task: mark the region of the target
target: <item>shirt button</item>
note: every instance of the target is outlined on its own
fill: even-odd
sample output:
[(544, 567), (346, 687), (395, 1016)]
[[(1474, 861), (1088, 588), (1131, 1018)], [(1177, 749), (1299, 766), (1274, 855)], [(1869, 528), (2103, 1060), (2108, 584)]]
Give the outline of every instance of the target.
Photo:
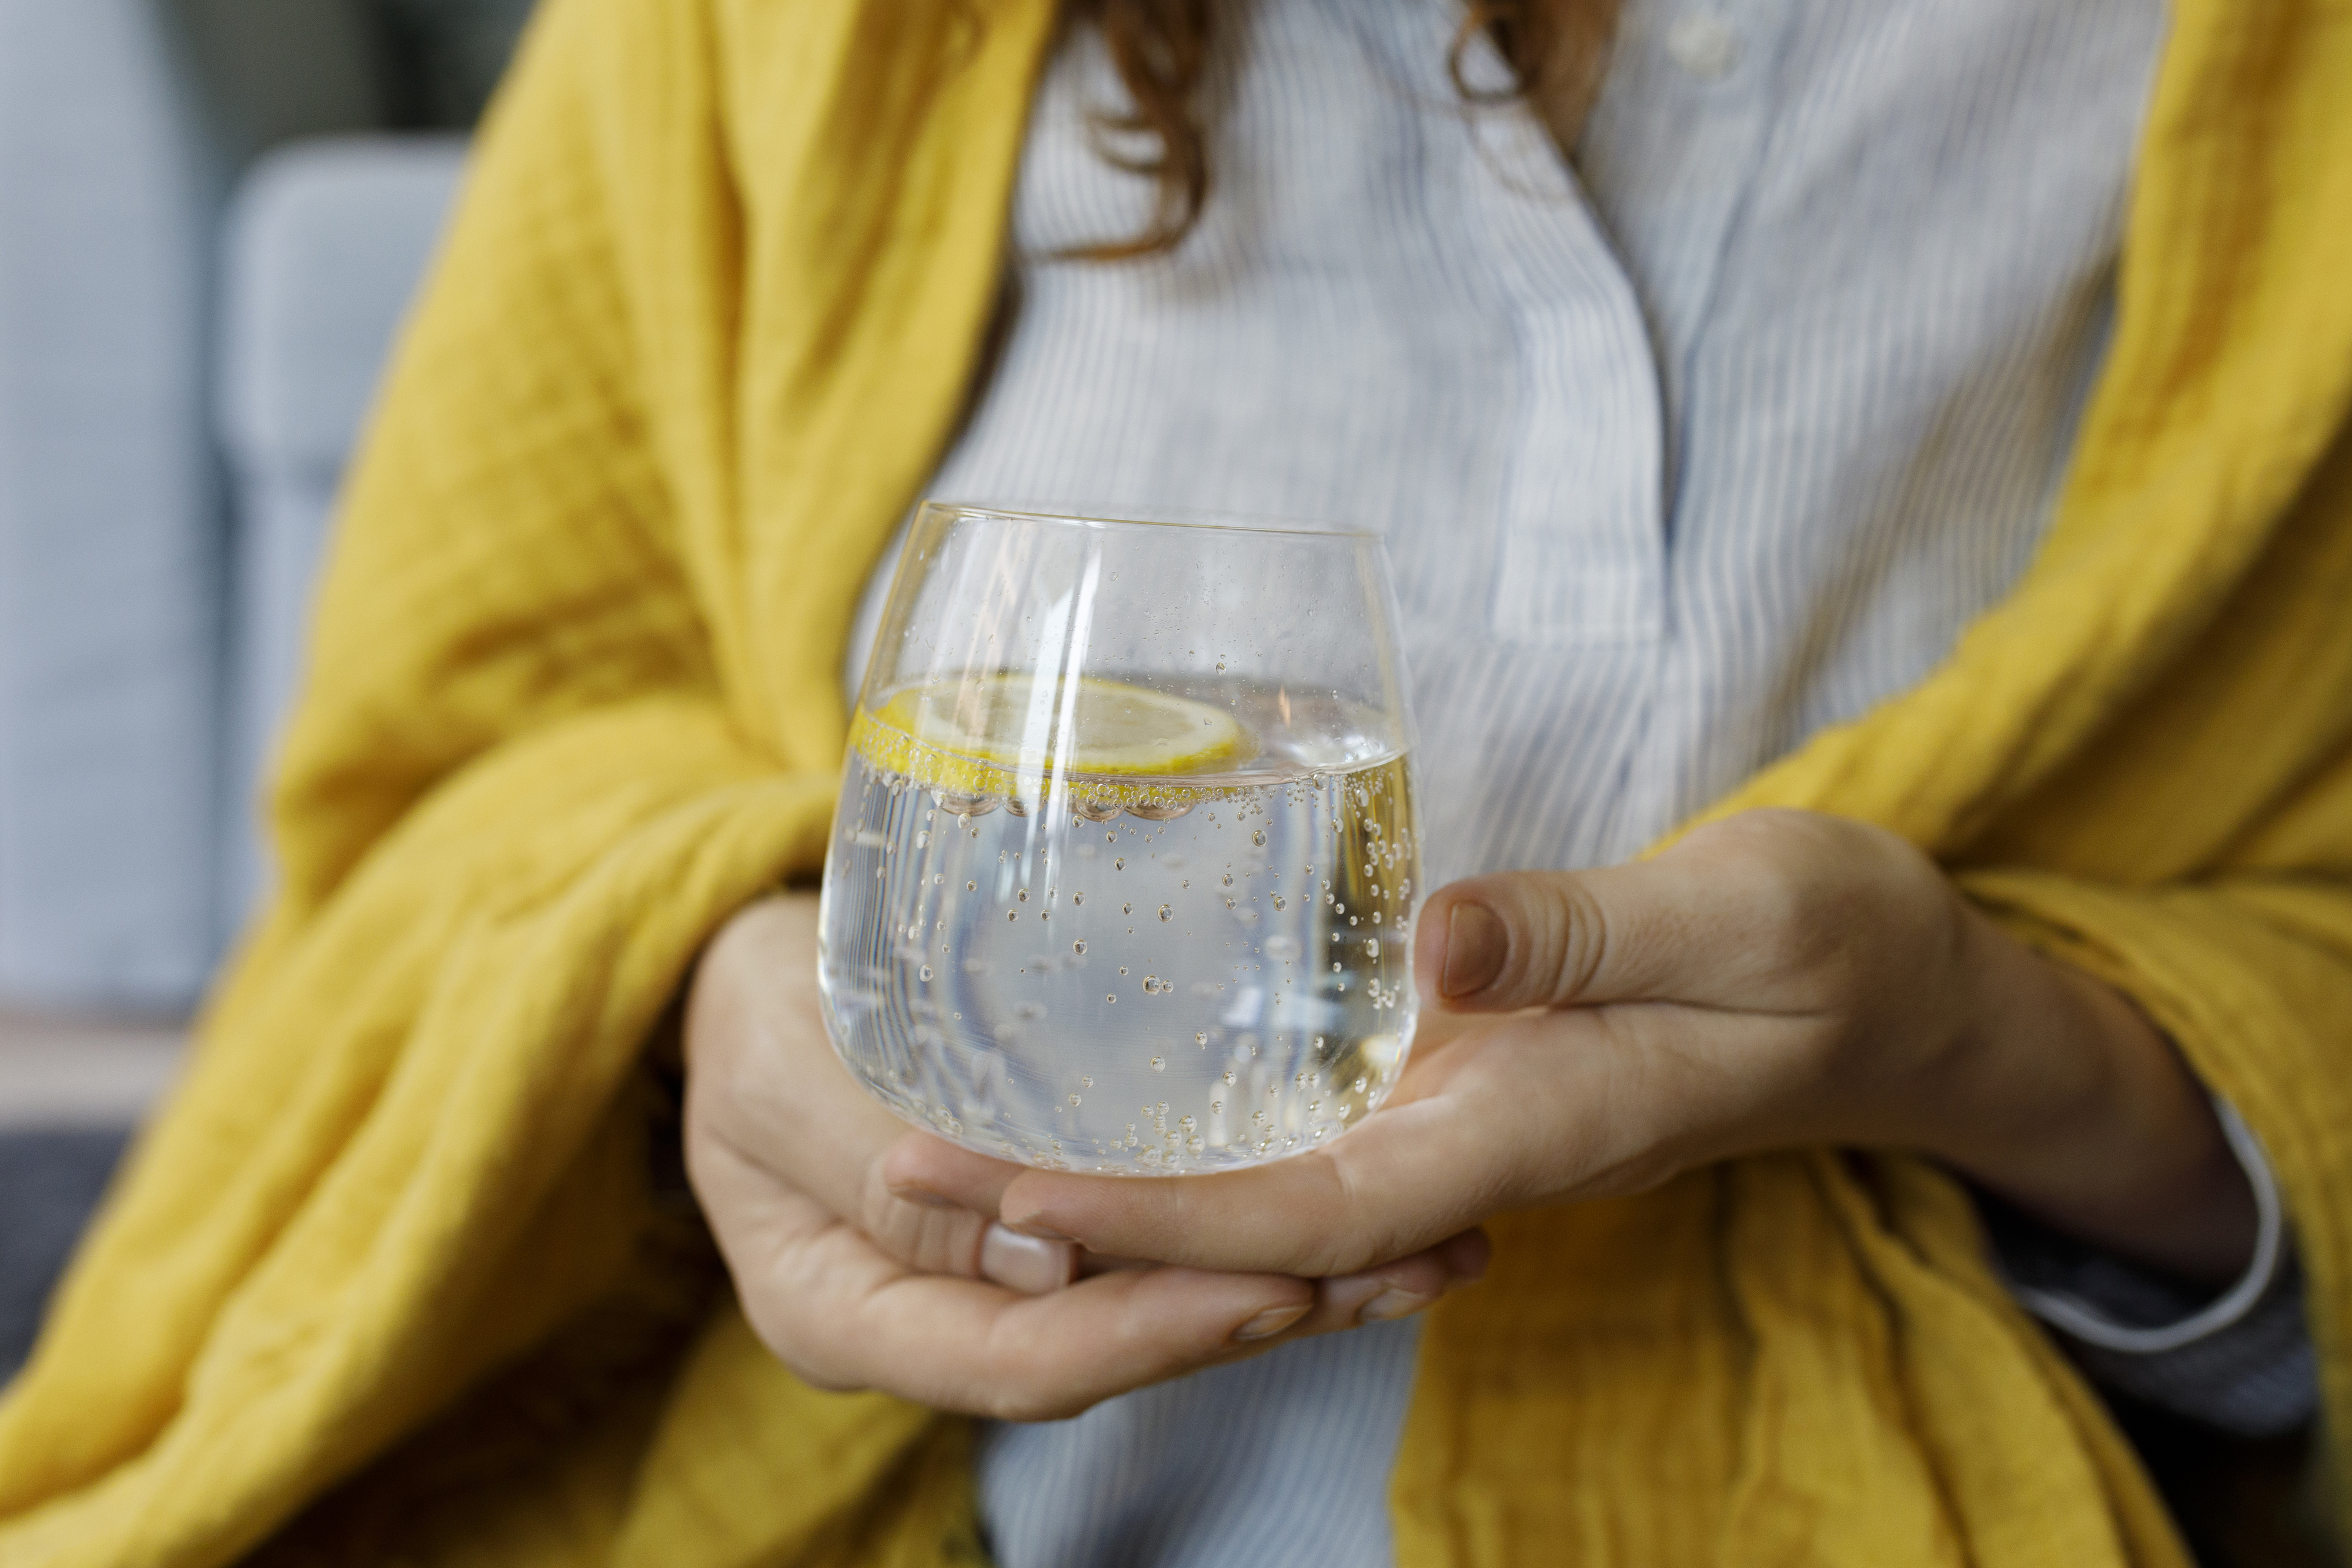
[(1725, 78), (1738, 62), (1740, 38), (1729, 22), (1717, 14), (1698, 13), (1681, 16), (1669, 27), (1665, 41), (1667, 52), (1690, 76), (1711, 82)]

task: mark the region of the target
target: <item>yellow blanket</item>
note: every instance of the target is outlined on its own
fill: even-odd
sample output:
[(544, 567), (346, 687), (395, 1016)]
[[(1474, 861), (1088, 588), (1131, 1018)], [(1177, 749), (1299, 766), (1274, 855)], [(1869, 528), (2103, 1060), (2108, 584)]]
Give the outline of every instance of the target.
[[(964, 1428), (881, 1397), (813, 1394), (761, 1354), (727, 1301), (677, 1194), (650, 1179), (669, 1114), (642, 1062), (701, 940), (763, 886), (816, 870), (844, 732), (834, 677), (857, 584), (947, 439), (991, 308), (1027, 98), (1052, 26), (1047, 0), (552, 0), (500, 105), (352, 486), (319, 620), (314, 670), (274, 803), (286, 889), (214, 1006), (189, 1082), (142, 1145), (0, 1416), (0, 1566), (231, 1562), (722, 1565), (975, 1561)], [(2128, 988), (2266, 1140), (2291, 1198), (2335, 1419), (2352, 1416), (2352, 453), (2338, 440), (2352, 397), (2352, 14), (2342, 0), (2180, 0), (2139, 163), (2114, 346), (2051, 540), (2024, 582), (1925, 685), (1769, 770), (1727, 804), (1792, 803), (1887, 822), (1938, 853), (2018, 930)], [(2184, 1563), (2168, 1522), (2098, 1404), (1988, 1276), (1966, 1199), (1923, 1166), (1818, 1154), (1741, 1161), (1639, 1199), (1507, 1219), (1492, 1278), (1433, 1316), (1392, 1499), (1402, 1563), (2089, 1567)]]

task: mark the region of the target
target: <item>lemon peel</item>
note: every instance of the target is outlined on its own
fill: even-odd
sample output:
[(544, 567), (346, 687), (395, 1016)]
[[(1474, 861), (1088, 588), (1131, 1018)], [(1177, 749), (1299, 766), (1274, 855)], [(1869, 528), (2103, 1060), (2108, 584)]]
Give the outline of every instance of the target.
[[(1148, 816), (1228, 791), (1176, 780), (1245, 758), (1251, 749), (1247, 733), (1232, 715), (1208, 704), (1144, 686), (1094, 678), (1079, 679), (1073, 696), (1065, 684), (1007, 674), (900, 690), (873, 710), (859, 710), (850, 744), (870, 765), (943, 794), (975, 801), (1004, 797), (1017, 810), (1048, 796), (1056, 772), (1067, 780), (1077, 813), (1113, 815), (1123, 810)], [(1066, 723), (1067, 757), (1054, 752)]]

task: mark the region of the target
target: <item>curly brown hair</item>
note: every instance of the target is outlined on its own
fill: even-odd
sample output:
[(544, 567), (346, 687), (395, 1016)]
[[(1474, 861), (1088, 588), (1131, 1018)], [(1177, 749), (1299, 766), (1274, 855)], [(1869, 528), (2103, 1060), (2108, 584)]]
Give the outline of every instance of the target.
[[(1097, 152), (1114, 165), (1155, 181), (1157, 200), (1154, 216), (1141, 232), (1128, 239), (1083, 246), (1071, 253), (1085, 259), (1118, 260), (1170, 251), (1196, 224), (1209, 192), (1211, 175), (1196, 94), (1209, 58), (1213, 0), (1069, 0), (1068, 17), (1097, 28), (1131, 102), (1128, 111), (1100, 114), (1096, 124)], [(1447, 64), (1455, 86), (1470, 102), (1491, 102), (1526, 96), (1563, 147), (1572, 146), (1599, 84), (1618, 11), (1618, 0), (1468, 0)], [(1473, 89), (1464, 76), (1465, 51), (1482, 32), (1493, 40), (1513, 77), (1512, 87), (1501, 94)], [(1140, 137), (1154, 150), (1139, 154), (1127, 151), (1128, 140)]]

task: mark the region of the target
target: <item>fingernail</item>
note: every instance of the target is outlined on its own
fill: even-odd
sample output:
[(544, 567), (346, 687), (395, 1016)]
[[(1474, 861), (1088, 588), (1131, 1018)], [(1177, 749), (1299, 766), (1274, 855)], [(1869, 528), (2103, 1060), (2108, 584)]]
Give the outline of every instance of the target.
[(1021, 1235), (1000, 1224), (992, 1224), (983, 1236), (978, 1266), (983, 1277), (1008, 1289), (1030, 1295), (1047, 1294), (1069, 1285), (1076, 1275), (1077, 1249), (1070, 1244)]
[(893, 1197), (929, 1208), (942, 1209), (959, 1207), (952, 1199), (931, 1190), (912, 1186), (892, 1188)]
[(1358, 1322), (1362, 1322), (1386, 1321), (1402, 1317), (1428, 1306), (1433, 1298), (1391, 1287), (1374, 1297), (1359, 1310)]
[(1234, 1343), (1248, 1343), (1268, 1338), (1279, 1333), (1303, 1318), (1309, 1310), (1308, 1304), (1269, 1308), (1256, 1314), (1237, 1328), (1232, 1336)]
[(1499, 976), (1507, 955), (1508, 937), (1504, 923), (1491, 909), (1475, 903), (1456, 904), (1449, 913), (1445, 952), (1439, 984), (1441, 995), (1449, 998), (1463, 997), (1482, 989)]
[(1007, 1222), (1007, 1228), (1023, 1236), (1046, 1241), (1079, 1245), (1076, 1239), (1035, 1221)]

